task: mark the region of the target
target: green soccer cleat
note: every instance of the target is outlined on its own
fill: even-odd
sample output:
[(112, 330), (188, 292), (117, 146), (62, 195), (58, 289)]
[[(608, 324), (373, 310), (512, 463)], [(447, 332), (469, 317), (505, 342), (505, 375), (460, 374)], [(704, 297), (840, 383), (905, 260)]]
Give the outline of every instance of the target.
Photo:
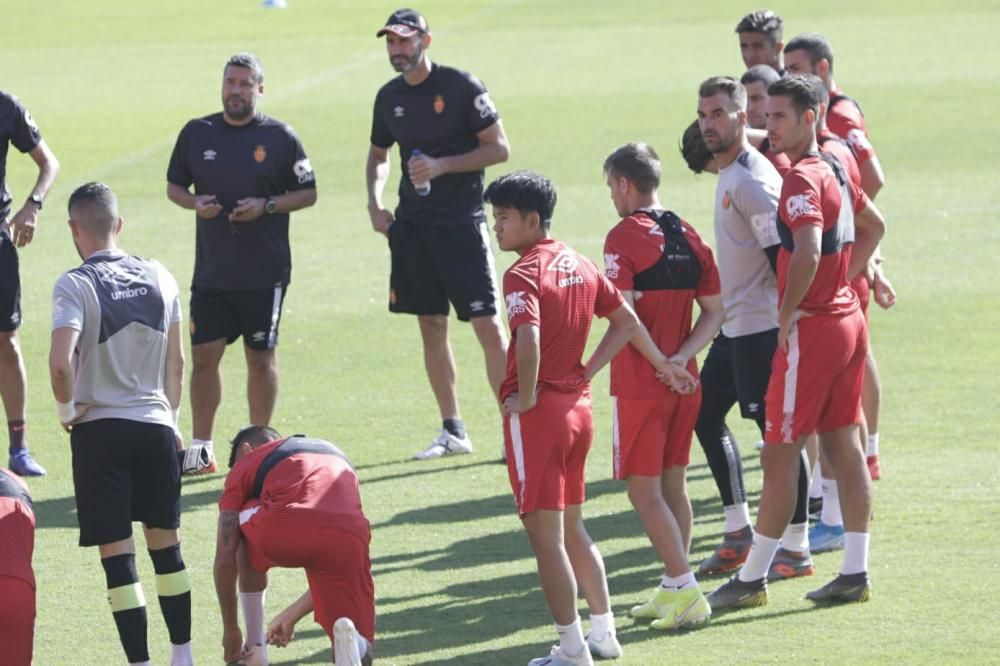
[(818, 589), (806, 594), (806, 598), (818, 602), (854, 602), (861, 603), (869, 601), (871, 597), (871, 585), (866, 571), (855, 574), (840, 574), (829, 583)]
[(629, 612), (630, 617), (635, 618), (658, 619), (665, 617), (669, 612), (673, 602), (672, 591), (663, 588), (658, 586), (652, 598), (648, 601), (640, 605), (634, 606)]
[(740, 581), (738, 575), (734, 575), (730, 580), (708, 595), (707, 599), (713, 611), (728, 609), (751, 608), (765, 606), (767, 602), (767, 585), (764, 577), (754, 581), (746, 582)]
[(652, 622), (650, 628), (660, 630), (674, 630), (684, 628), (690, 628), (707, 622), (711, 616), (712, 609), (708, 601), (699, 588), (694, 587), (685, 590), (675, 591), (667, 591), (671, 598), (672, 602), (666, 615)]

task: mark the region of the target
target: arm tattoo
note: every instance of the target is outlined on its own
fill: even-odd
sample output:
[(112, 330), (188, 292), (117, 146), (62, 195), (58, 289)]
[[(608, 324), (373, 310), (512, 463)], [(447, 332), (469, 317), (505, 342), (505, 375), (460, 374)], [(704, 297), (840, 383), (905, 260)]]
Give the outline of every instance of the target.
[(238, 517), (238, 513), (227, 511), (221, 514), (219, 523), (220, 537), (224, 546), (229, 546), (230, 540), (234, 533), (239, 528)]

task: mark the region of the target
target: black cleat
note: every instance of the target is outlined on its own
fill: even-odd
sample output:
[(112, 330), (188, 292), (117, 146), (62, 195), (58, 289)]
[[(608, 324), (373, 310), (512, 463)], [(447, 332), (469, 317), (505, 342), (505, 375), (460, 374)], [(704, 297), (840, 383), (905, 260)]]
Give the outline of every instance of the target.
[(749, 582), (744, 582), (739, 579), (738, 575), (734, 575), (730, 580), (707, 596), (708, 600), (713, 611), (728, 609), (751, 608), (767, 605), (767, 590), (766, 579), (763, 577), (757, 580)]
[(869, 601), (871, 597), (871, 587), (867, 572), (862, 572), (855, 574), (840, 574), (829, 583), (822, 587), (806, 594), (806, 598), (818, 602), (856, 602), (861, 603)]

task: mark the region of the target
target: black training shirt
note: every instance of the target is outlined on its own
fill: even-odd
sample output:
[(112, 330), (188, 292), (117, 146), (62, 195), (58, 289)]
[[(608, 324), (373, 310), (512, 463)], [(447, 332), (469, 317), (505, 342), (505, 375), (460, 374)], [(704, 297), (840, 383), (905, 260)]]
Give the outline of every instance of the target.
[(9, 147), (11, 143), (22, 153), (26, 153), (34, 149), (42, 139), (40, 132), (30, 114), (17, 98), (6, 92), (0, 91), (0, 222), (6, 219), (11, 209), (12, 196), (7, 187), (6, 180), (6, 160)]
[(375, 101), (370, 143), (381, 148), (388, 148), (398, 142), (402, 172), (396, 216), (418, 224), (443, 225), (461, 225), (485, 221), (485, 213), (482, 202), (484, 171), (445, 174), (434, 179), (430, 196), (422, 197), (417, 194), (407, 174), (406, 164), (415, 148), (432, 158), (462, 154), (479, 147), (477, 134), (498, 122), (499, 115), (484, 85), (474, 75), (446, 66), (433, 64), (429, 76), (420, 85), (410, 86), (401, 75), (391, 80), (379, 90)]
[(290, 281), (291, 260), (288, 236), (289, 213), (266, 214), (249, 222), (229, 222), (228, 217), (239, 199), (250, 197), (272, 197), (296, 190), (315, 189), (315, 176), (299, 139), (290, 126), (259, 113), (250, 124), (243, 126), (228, 125), (221, 112), (187, 122), (179, 135), (169, 163), (167, 178), (168, 182), (187, 188), (194, 183), (194, 194), (214, 194), (223, 209), (215, 219), (206, 220), (196, 216), (196, 252), (193, 285), (204, 288), (229, 289), (257, 289), (285, 285)]

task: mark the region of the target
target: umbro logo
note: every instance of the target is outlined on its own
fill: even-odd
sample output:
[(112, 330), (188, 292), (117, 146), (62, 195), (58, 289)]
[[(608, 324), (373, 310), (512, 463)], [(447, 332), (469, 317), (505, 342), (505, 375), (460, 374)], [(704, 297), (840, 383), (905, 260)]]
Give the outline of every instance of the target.
[(578, 266), (578, 261), (574, 253), (563, 250), (552, 261), (546, 269), (550, 271), (557, 271), (563, 273), (576, 273)]
[(404, 107), (400, 106), (395, 106), (393, 112), (394, 110), (394, 115), (396, 118), (400, 118), (404, 116)]
[(263, 342), (266, 337), (266, 333), (263, 331), (258, 331), (253, 333), (252, 338), (253, 342)]
[(203, 159), (206, 161), (213, 161), (216, 159), (217, 153), (215, 150), (209, 149), (203, 152)]
[(484, 309), (484, 302), (480, 300), (477, 300), (470, 303), (470, 310), (473, 312), (482, 312)]

